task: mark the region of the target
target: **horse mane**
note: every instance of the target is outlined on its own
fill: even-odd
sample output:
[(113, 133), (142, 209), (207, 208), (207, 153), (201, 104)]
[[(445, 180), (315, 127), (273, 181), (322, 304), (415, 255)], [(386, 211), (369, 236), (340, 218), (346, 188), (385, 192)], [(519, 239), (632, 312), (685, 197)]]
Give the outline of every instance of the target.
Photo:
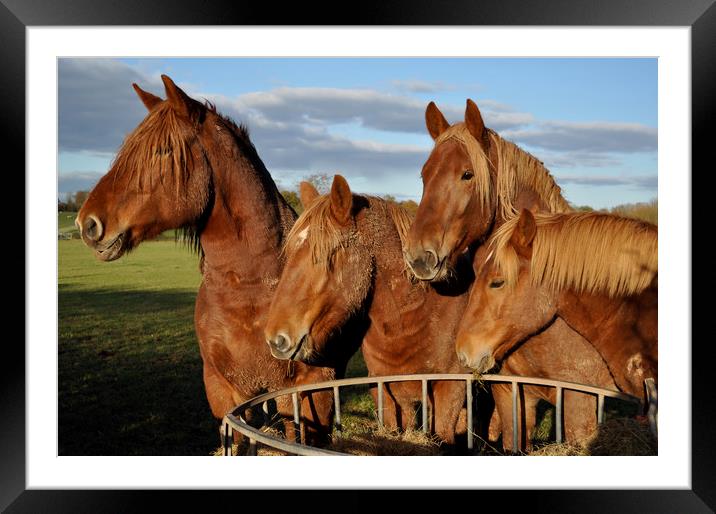
[(561, 194), (561, 190), (549, 172), (539, 160), (513, 143), (504, 139), (488, 128), (491, 141), (497, 147), (498, 161), (497, 166), (491, 162), (476, 139), (471, 134), (464, 123), (460, 122), (451, 126), (436, 139), (435, 146), (449, 140), (457, 141), (465, 147), (475, 175), (476, 194), (483, 204), (488, 205), (492, 196), (493, 182), (490, 174), (489, 163), (497, 168), (496, 184), (498, 204), (498, 214), (502, 220), (507, 220), (518, 213), (513, 202), (521, 191), (529, 189), (534, 190), (546, 205), (549, 212), (558, 213), (571, 211), (570, 206)]
[[(578, 293), (603, 294), (613, 297), (637, 294), (648, 288), (658, 273), (658, 231), (656, 226), (643, 221), (604, 213), (583, 213), (535, 214), (537, 230), (533, 241), (530, 274), (532, 283), (558, 291), (570, 289)], [(496, 266), (502, 271), (506, 284), (511, 287), (515, 285), (519, 271), (519, 257), (510, 241), (520, 216), (515, 216), (495, 230), (490, 242)]]
[[(163, 102), (149, 112), (145, 119), (126, 137), (110, 167), (116, 169), (115, 180), (128, 174), (126, 187), (132, 187), (138, 191), (144, 191), (154, 185), (156, 181), (173, 186), (178, 195), (188, 179), (188, 164), (190, 157), (187, 141), (188, 135), (179, 116), (171, 107), (168, 102)], [(154, 170), (154, 173), (147, 173), (147, 170)]]
[[(184, 192), (189, 182), (191, 155), (189, 149), (191, 138), (195, 136), (196, 126), (191, 126), (186, 120), (182, 120), (167, 101), (159, 104), (149, 112), (145, 119), (126, 137), (110, 167), (116, 170), (114, 177), (115, 184), (118, 179), (125, 176), (127, 181), (123, 186), (141, 192), (153, 187), (158, 182), (173, 189), (178, 201), (182, 201), (186, 196)], [(219, 131), (226, 130), (253, 162), (260, 161), (258, 154), (249, 136), (248, 128), (243, 124), (237, 125), (232, 119), (217, 112), (214, 104), (206, 99), (204, 106), (206, 110), (216, 115), (217, 123), (216, 127)], [(200, 236), (205, 220), (199, 219), (175, 232), (175, 240), (182, 242), (203, 260), (203, 252), (200, 242)], [(260, 177), (263, 181), (268, 172), (261, 166)]]
[[(338, 224), (331, 213), (330, 195), (326, 194), (319, 197), (301, 214), (289, 232), (283, 248), (284, 253), (295, 251), (304, 241), (308, 246), (313, 264), (324, 266), (326, 270), (332, 269), (334, 252), (349, 246), (358, 235), (357, 227), (351, 226), (348, 232)], [(383, 208), (394, 224), (400, 240), (401, 248), (405, 246), (412, 218), (408, 211), (399, 205), (375, 196), (354, 194), (354, 198), (363, 198), (373, 208)]]
[(315, 199), (302, 213), (291, 228), (286, 238), (282, 252), (284, 255), (294, 251), (305, 242), (308, 246), (313, 264), (324, 266), (326, 270), (332, 269), (333, 256), (338, 249), (344, 248), (348, 245), (350, 238), (356, 235), (355, 229), (349, 232), (349, 237), (345, 236), (343, 231), (331, 214), (331, 208), (330, 195), (325, 194)]
[[(409, 230), (413, 220), (413, 216), (404, 208), (398, 204), (393, 202), (388, 202), (382, 199), (376, 199), (385, 204), (388, 210), (390, 217), (394, 223), (396, 230), (397, 230), (401, 245), (401, 249), (405, 248), (407, 243)], [(409, 276), (413, 276), (411, 272)]]

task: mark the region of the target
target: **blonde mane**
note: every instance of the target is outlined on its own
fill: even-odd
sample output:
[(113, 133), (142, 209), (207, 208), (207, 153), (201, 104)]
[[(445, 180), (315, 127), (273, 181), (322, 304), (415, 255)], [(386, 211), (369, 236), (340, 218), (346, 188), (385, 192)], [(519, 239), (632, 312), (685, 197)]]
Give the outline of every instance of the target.
[[(347, 231), (336, 222), (331, 213), (330, 195), (325, 194), (319, 197), (301, 214), (287, 235), (283, 251), (285, 254), (295, 251), (303, 244), (307, 243), (313, 264), (324, 266), (327, 271), (332, 268), (333, 258), (336, 252), (348, 247), (358, 236), (357, 227), (353, 226)], [(401, 247), (405, 246), (408, 232), (412, 219), (410, 215), (405, 209), (398, 205), (375, 196), (359, 195), (368, 200), (372, 208), (381, 207), (386, 210), (394, 224), (401, 242)]]
[[(530, 277), (533, 284), (547, 287), (556, 291), (571, 289), (577, 293), (604, 294), (611, 297), (624, 296), (640, 293), (649, 286), (658, 273), (658, 232), (656, 226), (643, 221), (602, 213), (535, 214), (537, 229), (533, 242), (530, 266)], [(519, 257), (510, 241), (520, 216), (514, 216), (495, 231), (490, 242), (495, 264), (502, 271), (507, 286), (515, 287), (519, 271)]]
[[(518, 213), (513, 203), (519, 192), (530, 189), (535, 191), (546, 205), (549, 211), (554, 213), (569, 212), (571, 208), (561, 194), (561, 190), (548, 171), (539, 160), (513, 143), (502, 138), (493, 131), (489, 130), (491, 141), (496, 146), (498, 156), (496, 184), (499, 216), (502, 220), (506, 220)], [(494, 188), (489, 165), (495, 167), (495, 163), (491, 163), (478, 142), (472, 135), (463, 122), (451, 126), (435, 140), (435, 146), (449, 140), (457, 141), (464, 146), (471, 162), (477, 196), (484, 205), (489, 204)]]

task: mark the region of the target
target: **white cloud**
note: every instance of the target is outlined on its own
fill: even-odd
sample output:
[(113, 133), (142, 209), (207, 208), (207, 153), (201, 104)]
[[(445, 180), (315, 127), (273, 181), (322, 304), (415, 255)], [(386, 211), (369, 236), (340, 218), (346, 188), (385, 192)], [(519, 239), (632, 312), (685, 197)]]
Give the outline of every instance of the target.
[(127, 64), (109, 59), (63, 58), (58, 61), (58, 104), (59, 146), (60, 151), (116, 152), (125, 137), (146, 115), (146, 109), (138, 98), (131, 85), (134, 81), (142, 87), (164, 92), (160, 77), (146, 77)]
[(503, 135), (519, 144), (559, 151), (606, 152), (617, 152), (626, 153), (655, 151), (657, 147), (657, 129), (637, 123), (582, 122), (546, 121), (540, 123), (534, 128), (518, 130), (508, 130)]
[(58, 192), (61, 196), (66, 193), (91, 190), (101, 177), (104, 174), (100, 172), (67, 172), (59, 175), (58, 180)]
[(394, 80), (390, 83), (397, 89), (404, 91), (419, 93), (431, 93), (452, 90), (456, 88), (441, 81), (426, 81), (414, 79), (408, 79), (406, 80)]
[(625, 176), (597, 175), (565, 175), (555, 177), (558, 184), (570, 184), (596, 186), (628, 186), (640, 189), (657, 189), (658, 179), (657, 175)]

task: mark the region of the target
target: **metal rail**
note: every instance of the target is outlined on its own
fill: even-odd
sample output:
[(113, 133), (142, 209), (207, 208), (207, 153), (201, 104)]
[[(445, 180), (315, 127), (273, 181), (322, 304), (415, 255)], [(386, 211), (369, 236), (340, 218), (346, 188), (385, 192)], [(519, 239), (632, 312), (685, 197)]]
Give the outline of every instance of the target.
[[(421, 382), (421, 396), (422, 430), (428, 433), (428, 386), (430, 382), (441, 381), (464, 381), (466, 385), (467, 431), (467, 449), (473, 449), (472, 415), (473, 403), (472, 385), (476, 378), (473, 374), (415, 374), (352, 378), (300, 385), (259, 395), (237, 406), (225, 416), (222, 425), (224, 455), (228, 456), (232, 455), (233, 431), (238, 432), (249, 439), (248, 455), (256, 455), (256, 444), (260, 443), (296, 455), (319, 455), (348, 456), (349, 454), (308, 446), (300, 443), (300, 404), (299, 393), (332, 389), (335, 407), (335, 429), (339, 434), (342, 430), (341, 419), (340, 388), (359, 385), (375, 385), (377, 389), (378, 424), (383, 425), (384, 385), (391, 383), (413, 381)], [(597, 396), (597, 422), (601, 424), (604, 419), (604, 400), (608, 397), (630, 402), (642, 403), (639, 399), (631, 395), (599, 387), (572, 382), (524, 376), (486, 374), (479, 377), (479, 382), (502, 383), (511, 383), (512, 402), (513, 453), (517, 453), (519, 444), (517, 414), (519, 390), (522, 385), (530, 385), (556, 388), (556, 405), (555, 422), (557, 442), (562, 442), (563, 434), (563, 391), (569, 390)], [(297, 441), (293, 442), (273, 436), (249, 425), (244, 418), (244, 412), (258, 405), (262, 405), (263, 412), (267, 414), (267, 401), (291, 394), (293, 410), (293, 420)]]

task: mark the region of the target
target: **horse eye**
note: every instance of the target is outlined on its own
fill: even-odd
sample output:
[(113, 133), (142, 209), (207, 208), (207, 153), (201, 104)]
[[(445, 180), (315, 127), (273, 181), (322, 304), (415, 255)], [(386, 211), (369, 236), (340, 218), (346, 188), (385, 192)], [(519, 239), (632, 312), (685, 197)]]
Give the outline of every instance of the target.
[(462, 175), (461, 178), (461, 180), (467, 181), (473, 178), (474, 174), (471, 170), (465, 170)]
[(492, 281), (491, 281), (489, 285), (490, 288), (501, 288), (504, 284), (504, 280), (502, 279), (496, 279)]

